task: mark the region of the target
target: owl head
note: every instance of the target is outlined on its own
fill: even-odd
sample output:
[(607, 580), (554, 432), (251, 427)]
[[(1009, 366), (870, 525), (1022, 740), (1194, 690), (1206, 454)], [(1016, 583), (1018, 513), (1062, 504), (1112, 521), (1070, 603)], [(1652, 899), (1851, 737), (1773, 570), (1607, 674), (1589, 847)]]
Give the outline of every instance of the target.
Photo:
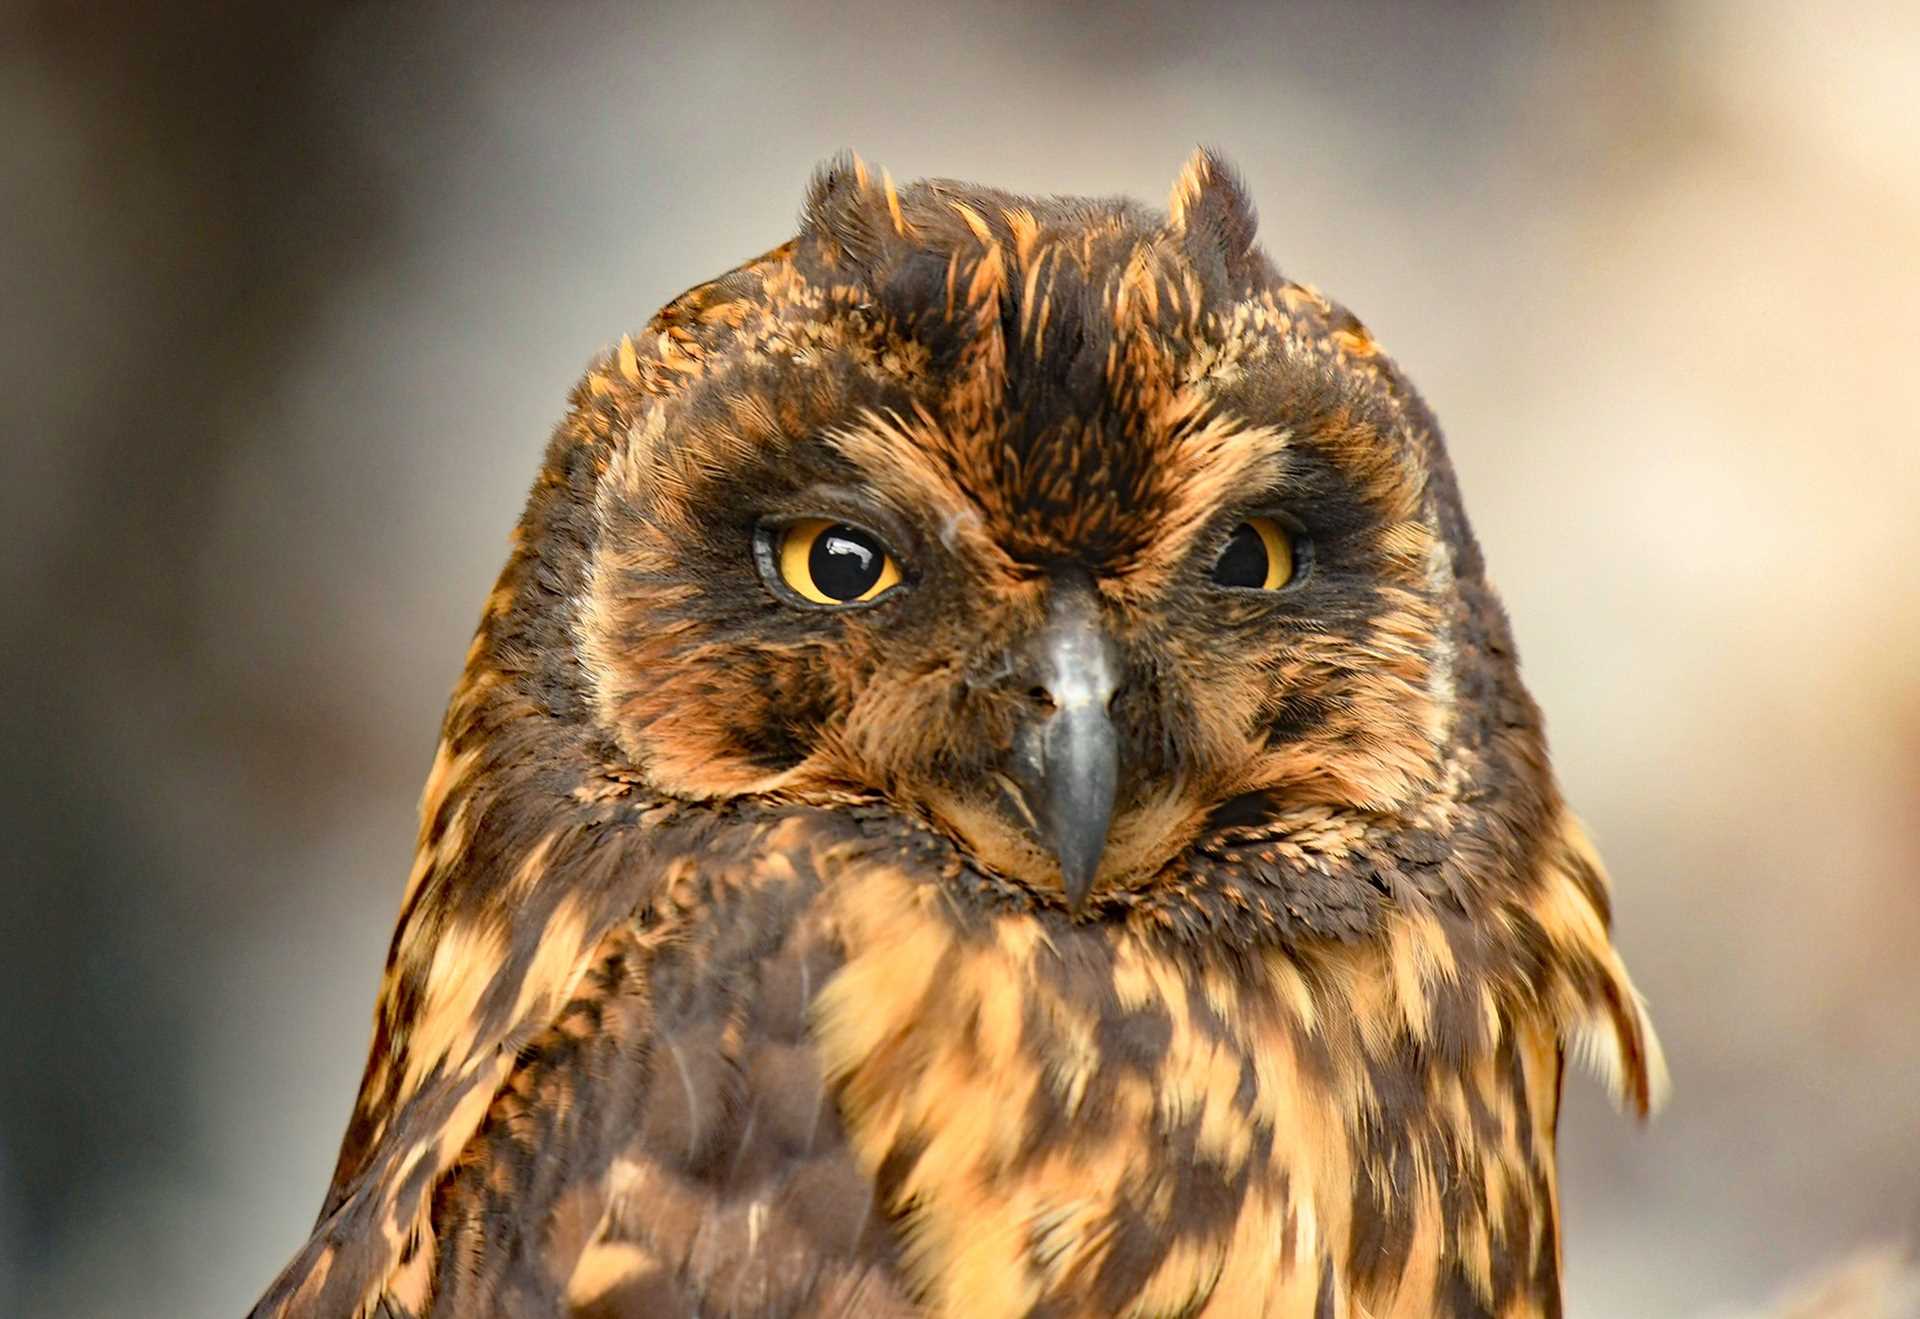
[[(1427, 831), (1497, 783), (1504, 815), (1473, 834), (1485, 846), (1530, 833), (1552, 803), (1537, 729), (1431, 416), (1360, 323), (1310, 287), (1284, 279), (1255, 244), (1253, 208), (1223, 162), (1202, 151), (1179, 174), (1165, 215), (1124, 200), (1034, 199), (937, 179), (904, 187), (847, 156), (816, 175), (796, 239), (668, 304), (645, 333), (598, 361), (577, 391), (521, 530), (524, 567), (496, 609), (513, 614), (504, 646), (533, 675), (535, 699), (579, 726), (598, 758), (668, 799), (874, 806), (944, 842), (975, 872), (1032, 902), (1087, 912), (1168, 889), (1206, 889), (1207, 860), (1299, 866), (1299, 848), (1338, 860), (1365, 839)], [(1245, 856), (1245, 839), (1292, 840)]]

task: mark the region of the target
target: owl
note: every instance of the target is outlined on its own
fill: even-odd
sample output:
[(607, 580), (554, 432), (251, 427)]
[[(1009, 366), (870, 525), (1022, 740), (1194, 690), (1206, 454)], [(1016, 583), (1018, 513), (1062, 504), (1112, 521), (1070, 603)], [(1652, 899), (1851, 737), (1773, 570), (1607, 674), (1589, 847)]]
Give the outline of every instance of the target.
[(796, 238), (679, 297), (588, 369), (550, 446), (444, 720), (359, 1095), (314, 1232), (256, 1307), (256, 1316), (1511, 1316), (1561, 1313), (1555, 1133), (1564, 1059), (1571, 1051), (1643, 1115), (1665, 1086), (1658, 1043), (1611, 940), (1607, 879), (1552, 775), (1541, 728), (1432, 415), (1360, 321), (1263, 255), (1244, 188), (1216, 156), (1196, 153), (1160, 213), (1122, 199), (1030, 198), (940, 179), (904, 187), (848, 155), (815, 175)]

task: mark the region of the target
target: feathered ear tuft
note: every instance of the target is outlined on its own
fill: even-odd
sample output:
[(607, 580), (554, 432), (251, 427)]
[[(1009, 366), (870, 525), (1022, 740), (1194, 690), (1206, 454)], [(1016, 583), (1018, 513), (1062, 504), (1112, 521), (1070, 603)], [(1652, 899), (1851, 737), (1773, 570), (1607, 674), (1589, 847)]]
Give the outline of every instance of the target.
[(899, 195), (890, 174), (883, 168), (875, 172), (857, 153), (845, 149), (815, 169), (801, 216), (801, 237), (821, 243), (836, 255), (844, 255), (860, 268), (871, 269), (888, 245), (910, 237), (913, 229), (904, 216)]
[(1169, 203), (1169, 229), (1183, 241), (1191, 260), (1221, 269), (1230, 283), (1238, 288), (1263, 274), (1262, 261), (1256, 249), (1257, 214), (1236, 171), (1214, 150), (1200, 146), (1186, 162), (1172, 188)]

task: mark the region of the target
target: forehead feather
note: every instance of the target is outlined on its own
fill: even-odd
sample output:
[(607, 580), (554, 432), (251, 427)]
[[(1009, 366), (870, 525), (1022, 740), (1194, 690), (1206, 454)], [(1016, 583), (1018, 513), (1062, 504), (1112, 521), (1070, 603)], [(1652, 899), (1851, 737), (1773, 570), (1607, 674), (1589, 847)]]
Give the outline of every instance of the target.
[(1191, 166), (1176, 189), (1176, 215), (1164, 218), (1125, 200), (1032, 199), (935, 179), (901, 190), (851, 157), (822, 170), (810, 194), (795, 260), (804, 277), (827, 286), (859, 289), (855, 305), (876, 317), (875, 330), (925, 350), (929, 379), (909, 415), (866, 418), (867, 439), (909, 437), (909, 444), (861, 443), (861, 425), (850, 426), (844, 447), (873, 457), (890, 452), (901, 469), (938, 468), (937, 483), (978, 512), (997, 540), (1022, 559), (1081, 556), (1121, 570), (1150, 544), (1192, 478), (1191, 460), (1227, 449), (1204, 404), (1201, 380), (1221, 359), (1210, 321), (1241, 292), (1226, 281), (1248, 277), (1252, 218), (1237, 188), (1217, 197), (1208, 171)]
[(669, 305), (656, 320), (653, 340), (614, 359), (621, 372), (678, 414), (665, 431), (649, 417), (655, 471), (684, 492), (699, 473), (726, 470), (747, 450), (822, 440), (877, 478), (920, 482), (1021, 560), (1082, 556), (1123, 571), (1169, 531), (1195, 522), (1195, 490), (1224, 497), (1234, 480), (1267, 474), (1289, 435), (1304, 434), (1406, 518), (1423, 496), (1437, 442), (1423, 409), (1358, 321), (1311, 289), (1282, 279), (1254, 245), (1254, 214), (1237, 182), (1215, 156), (1198, 152), (1178, 177), (1165, 216), (1123, 199), (1029, 198), (939, 179), (902, 187), (848, 155), (816, 174), (795, 241)]

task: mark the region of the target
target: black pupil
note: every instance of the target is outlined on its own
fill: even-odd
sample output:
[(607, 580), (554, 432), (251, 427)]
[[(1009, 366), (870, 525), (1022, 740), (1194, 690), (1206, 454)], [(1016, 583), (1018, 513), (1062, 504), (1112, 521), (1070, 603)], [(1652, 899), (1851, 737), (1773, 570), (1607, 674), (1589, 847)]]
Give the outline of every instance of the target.
[(1213, 575), (1216, 582), (1226, 586), (1259, 588), (1265, 585), (1268, 572), (1268, 555), (1264, 540), (1250, 523), (1242, 523), (1236, 528), (1215, 564)]
[(885, 562), (884, 552), (871, 535), (857, 528), (836, 523), (818, 534), (809, 553), (808, 568), (815, 586), (824, 595), (836, 601), (856, 600), (880, 580)]

